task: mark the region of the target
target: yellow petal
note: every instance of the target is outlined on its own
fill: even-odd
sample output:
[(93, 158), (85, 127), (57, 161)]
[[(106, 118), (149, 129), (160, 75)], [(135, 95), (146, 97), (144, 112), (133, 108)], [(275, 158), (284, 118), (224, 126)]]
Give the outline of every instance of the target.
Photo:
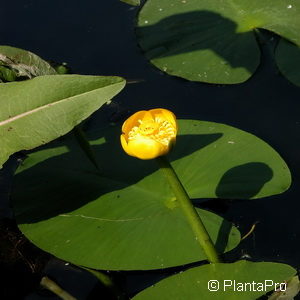
[(145, 121), (154, 120), (154, 119), (150, 111), (146, 111), (146, 112), (143, 117), (142, 120), (143, 121)]
[(156, 108), (158, 109), (153, 109), (149, 111), (153, 116), (154, 118), (157, 117), (162, 118), (160, 119), (166, 120), (171, 124), (172, 124), (176, 131), (177, 132), (178, 127), (177, 125), (176, 116), (170, 111), (166, 109), (160, 108)]
[(171, 111), (164, 109), (162, 109), (162, 113), (167, 120), (173, 125), (176, 131), (176, 134), (178, 129), (176, 117)]
[(146, 160), (155, 158), (157, 157), (165, 154), (165, 148), (167, 148), (160, 143), (154, 140), (147, 138), (142, 138), (135, 140), (129, 141), (128, 146), (130, 153), (133, 153), (133, 156), (137, 157), (137, 158)]
[(138, 126), (139, 124), (138, 120), (142, 120), (144, 116), (147, 112), (148, 111), (138, 111), (127, 119), (123, 124), (122, 128), (122, 132), (127, 136), (129, 132), (134, 126)]
[[(147, 111), (139, 111), (134, 114), (125, 121), (122, 127), (121, 143), (124, 150), (129, 155), (142, 159), (152, 159), (167, 154), (175, 143), (176, 140), (177, 128), (176, 116), (169, 110), (161, 108), (158, 108)], [(163, 124), (160, 128), (159, 124)], [(165, 121), (168, 123), (161, 123)], [(129, 132), (130, 134), (130, 141), (129, 138)], [(175, 129), (174, 131), (171, 126)], [(159, 133), (156, 131), (159, 130)]]
[(123, 149), (127, 154), (131, 156), (135, 156), (130, 150), (129, 146), (128, 148), (128, 144), (127, 142), (124, 134), (123, 133), (120, 137), (121, 143)]

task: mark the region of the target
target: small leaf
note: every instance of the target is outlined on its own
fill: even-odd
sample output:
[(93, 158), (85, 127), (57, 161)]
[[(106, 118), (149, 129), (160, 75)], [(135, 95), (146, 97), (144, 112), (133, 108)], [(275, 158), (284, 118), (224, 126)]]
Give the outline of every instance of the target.
[(8, 46), (0, 46), (0, 63), (8, 68), (15, 73), (17, 77), (23, 77), (32, 78), (37, 76), (46, 75), (52, 75), (56, 74), (55, 69), (50, 66), (50, 64), (45, 61), (38, 56), (28, 51), (21, 49)]
[(256, 299), (270, 291), (278, 288), (279, 284), (293, 276), (297, 272), (291, 266), (277, 263), (265, 262), (240, 261), (233, 263), (226, 263), (210, 264), (194, 268), (169, 277), (159, 282), (153, 286), (144, 290), (134, 297), (133, 300), (162, 299), (166, 300), (183, 299), (197, 300), (198, 299), (213, 300), (217, 299), (236, 300), (251, 300)]
[(17, 74), (13, 71), (6, 67), (0, 64), (0, 82), (3, 81), (9, 81), (7, 82), (15, 81), (17, 78)]

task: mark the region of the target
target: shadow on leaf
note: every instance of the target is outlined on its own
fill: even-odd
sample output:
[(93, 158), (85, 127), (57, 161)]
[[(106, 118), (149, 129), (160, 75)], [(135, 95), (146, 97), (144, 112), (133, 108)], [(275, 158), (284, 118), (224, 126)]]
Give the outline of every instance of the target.
[(237, 199), (241, 198), (245, 199), (249, 199), (255, 196), (262, 188), (267, 182), (271, 180), (273, 176), (273, 172), (271, 168), (267, 165), (263, 163), (257, 162), (253, 162), (245, 164), (230, 169), (223, 175), (216, 189), (216, 194), (218, 198), (233, 198)]
[[(175, 14), (161, 20), (155, 24), (146, 26), (141, 26), (136, 29), (140, 44), (144, 50), (147, 58), (151, 60), (160, 59), (186, 53), (192, 54), (186, 57), (187, 60), (191, 59), (196, 63), (196, 56), (199, 60), (199, 50), (208, 50), (212, 51), (224, 60), (223, 64), (228, 64), (233, 68), (237, 68), (241, 67), (247, 69), (251, 74), (255, 71), (259, 63), (260, 55), (259, 47), (256, 42), (254, 33), (252, 31), (238, 32), (238, 26), (235, 22), (216, 13), (204, 10), (194, 11), (179, 14)], [(201, 58), (204, 64), (208, 62), (205, 55)]]
[[(15, 213), (19, 223), (33, 223), (54, 217), (58, 215), (73, 212), (92, 201), (101, 201), (100, 197), (105, 194), (122, 189), (135, 184), (147, 176), (155, 172), (159, 172), (158, 167), (155, 160), (143, 161), (126, 155), (121, 148), (119, 139), (120, 133), (120, 127), (112, 127), (105, 131), (103, 144), (93, 146), (100, 168), (100, 172), (97, 171), (86, 157), (73, 139), (65, 140), (64, 144), (58, 143), (61, 146), (67, 146), (69, 152), (61, 154), (52, 149), (47, 145), (45, 154), (38, 152), (26, 160), (24, 164), (32, 164), (33, 166), (18, 173), (15, 177), (15, 188), (13, 192), (13, 198), (15, 202)], [(206, 146), (220, 138), (223, 134), (217, 133), (216, 134), (188, 135), (184, 135), (178, 136), (177, 143), (179, 146), (174, 148), (173, 154), (171, 160), (175, 160), (188, 155)], [(31, 160), (40, 159), (36, 164)], [(95, 132), (96, 135), (102, 135), (99, 132)], [(51, 157), (47, 151), (51, 151)]]

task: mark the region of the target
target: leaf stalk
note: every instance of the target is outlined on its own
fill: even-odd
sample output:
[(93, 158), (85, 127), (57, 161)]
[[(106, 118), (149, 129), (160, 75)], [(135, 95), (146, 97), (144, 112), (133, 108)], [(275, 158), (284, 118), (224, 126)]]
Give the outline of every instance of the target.
[(208, 260), (212, 263), (217, 263), (221, 262), (215, 247), (203, 222), (192, 203), (186, 191), (176, 173), (166, 156), (162, 156), (157, 158), (156, 159), (175, 196), (178, 201), (185, 216), (194, 233), (196, 239), (202, 248), (206, 255)]

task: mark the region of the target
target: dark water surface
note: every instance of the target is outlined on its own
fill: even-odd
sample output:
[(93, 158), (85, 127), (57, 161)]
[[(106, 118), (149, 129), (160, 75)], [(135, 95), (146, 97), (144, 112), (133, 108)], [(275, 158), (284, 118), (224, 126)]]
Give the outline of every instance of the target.
[[(299, 199), (300, 193), (299, 177), (300, 155), (300, 88), (293, 85), (280, 75), (270, 55), (270, 48), (264, 44), (262, 62), (253, 78), (242, 84), (229, 86), (220, 86), (190, 82), (165, 75), (150, 65), (143, 56), (136, 42), (134, 31), (135, 19), (138, 9), (115, 0), (103, 1), (72, 1), (68, 0), (58, 1), (27, 0), (22, 1), (2, 1), (0, 16), (1, 23), (0, 30), (1, 44), (14, 46), (32, 51), (48, 61), (67, 62), (75, 74), (120, 75), (131, 81), (137, 80), (141, 82), (128, 84), (123, 92), (116, 97), (112, 106), (95, 113), (93, 122), (97, 123), (101, 117), (106, 123), (110, 119), (143, 109), (162, 107), (170, 109), (180, 118), (196, 119), (224, 123), (252, 133), (268, 143), (279, 152), (289, 166), (292, 173), (293, 181), (290, 190), (281, 195), (250, 201), (234, 201), (221, 212), (229, 220), (237, 224), (243, 234), (247, 232), (253, 223), (258, 222), (255, 232), (234, 251), (232, 256), (236, 259), (246, 254), (256, 261), (265, 261), (284, 262), (298, 269), (300, 265), (299, 247), (300, 243)], [(158, 279), (157, 274), (149, 273), (125, 273), (125, 277), (127, 292), (131, 295)]]

